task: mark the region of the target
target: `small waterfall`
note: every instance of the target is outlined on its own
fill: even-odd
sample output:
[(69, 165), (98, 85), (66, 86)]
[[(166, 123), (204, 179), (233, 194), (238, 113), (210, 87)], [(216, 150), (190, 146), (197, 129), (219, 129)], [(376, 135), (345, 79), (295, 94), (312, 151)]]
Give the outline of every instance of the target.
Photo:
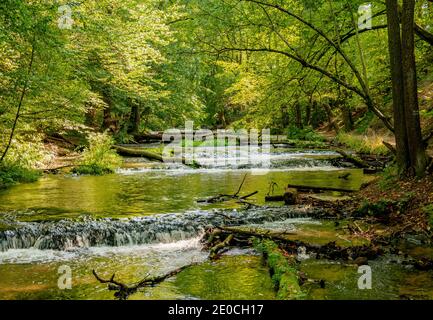
[(347, 163), (343, 162), (336, 152), (328, 151), (313, 150), (307, 151), (277, 151), (270, 153), (257, 153), (252, 156), (247, 152), (217, 153), (218, 155), (210, 153), (209, 148), (196, 148), (195, 154), (187, 154), (189, 159), (193, 159), (200, 164), (201, 169), (192, 169), (180, 164), (167, 163), (163, 164), (148, 164), (144, 167), (124, 169), (117, 170), (120, 174), (131, 174), (139, 172), (149, 172), (157, 170), (168, 171), (201, 172), (205, 172), (216, 171), (221, 172), (235, 170), (247, 170), (263, 168), (262, 163), (268, 170), (283, 171), (322, 170), (333, 170), (347, 168)]
[(229, 211), (225, 210), (219, 211), (196, 211), (179, 214), (167, 214), (120, 220), (110, 219), (104, 219), (96, 220), (88, 218), (80, 221), (65, 220), (53, 222), (17, 223), (15, 229), (0, 232), (0, 251), (4, 252), (11, 249), (27, 249), (31, 248), (43, 250), (70, 250), (76, 248), (84, 248), (106, 246), (116, 247), (156, 243), (169, 243), (189, 239), (195, 237), (207, 227), (222, 225), (233, 225), (260, 224), (266, 222), (281, 221), (293, 218), (310, 217), (316, 213), (316, 209), (284, 207), (280, 208), (262, 208), (253, 210), (237, 211)]

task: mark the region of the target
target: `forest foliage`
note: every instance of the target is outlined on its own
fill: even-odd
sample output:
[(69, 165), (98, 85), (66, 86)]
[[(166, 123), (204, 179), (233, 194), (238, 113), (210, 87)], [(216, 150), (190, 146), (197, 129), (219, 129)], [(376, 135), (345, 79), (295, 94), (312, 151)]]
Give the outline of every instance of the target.
[[(303, 135), (302, 139), (320, 140), (314, 130), (332, 130), (343, 134), (356, 129), (357, 134), (364, 135), (371, 129), (386, 132), (393, 126), (392, 91), (387, 26), (387, 6), (382, 1), (310, 0), (105, 0), (64, 3), (42, 0), (3, 0), (0, 5), (0, 154), (3, 167), (37, 168), (45, 155), (40, 145), (46, 135), (70, 131), (87, 132), (108, 132), (118, 143), (127, 143), (146, 132), (182, 126), (189, 119), (201, 128), (271, 128), (273, 133), (292, 136)], [(425, 0), (414, 1), (416, 30), (415, 49), (418, 80), (421, 89), (432, 82), (432, 34), (433, 2)], [(427, 90), (420, 98), (423, 134), (428, 135), (433, 121), (432, 94)], [(360, 28), (359, 23), (366, 11), (372, 13), (370, 28)], [(29, 159), (22, 158), (24, 148)]]

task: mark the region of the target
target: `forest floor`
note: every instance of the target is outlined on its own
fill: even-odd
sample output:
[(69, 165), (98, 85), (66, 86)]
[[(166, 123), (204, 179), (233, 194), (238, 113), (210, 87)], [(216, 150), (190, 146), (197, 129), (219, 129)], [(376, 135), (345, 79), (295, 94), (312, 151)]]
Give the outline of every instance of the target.
[[(412, 178), (399, 181), (401, 180), (386, 178), (382, 177), (366, 188), (358, 192), (355, 196), (356, 201), (362, 206), (368, 204), (371, 209), (376, 209), (380, 219), (392, 228), (395, 233), (430, 233), (433, 223), (433, 175), (429, 175), (421, 179)], [(384, 219), (384, 214), (388, 216)]]

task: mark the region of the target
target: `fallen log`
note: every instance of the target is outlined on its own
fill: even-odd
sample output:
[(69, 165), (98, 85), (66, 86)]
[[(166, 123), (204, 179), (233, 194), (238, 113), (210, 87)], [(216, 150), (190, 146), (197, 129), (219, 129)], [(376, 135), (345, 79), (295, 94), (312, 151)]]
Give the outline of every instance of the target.
[(146, 158), (150, 160), (155, 160), (160, 162), (164, 161), (162, 156), (158, 154), (151, 152), (145, 150), (140, 148), (128, 148), (114, 145), (113, 147), (119, 155), (123, 156), (136, 157), (142, 157)]
[(43, 172), (49, 174), (56, 174), (60, 172), (60, 171), (64, 169), (68, 169), (73, 168), (78, 166), (71, 164), (69, 165), (65, 165), (53, 168), (51, 168), (43, 169)]
[(320, 193), (324, 191), (332, 191), (339, 192), (352, 193), (357, 191), (355, 190), (346, 189), (334, 187), (322, 187), (310, 186), (298, 185), (290, 184), (289, 183), (288, 188), (292, 188), (296, 189), (300, 192), (313, 192)]
[(262, 241), (255, 245), (256, 249), (261, 252), (268, 266), (270, 274), (274, 283), (277, 294), (277, 298), (281, 300), (292, 300), (301, 299), (305, 296), (302, 290), (301, 291), (299, 272), (294, 255), (288, 256), (285, 251), (280, 249), (277, 243), (267, 240)]
[(266, 196), (265, 198), (265, 202), (283, 202), (284, 200), (284, 195), (278, 195), (276, 196)]
[(298, 193), (296, 189), (287, 189), (284, 195), (268, 196), (265, 197), (265, 202), (285, 202), (286, 205), (294, 205), (297, 203)]
[(298, 193), (297, 189), (288, 187), (285, 191), (283, 198), (284, 200), (285, 205), (294, 205), (297, 203), (298, 197)]
[(216, 260), (221, 254), (223, 250), (229, 246), (232, 241), (234, 237), (234, 235), (233, 234), (229, 234), (224, 241), (221, 242), (217, 244), (211, 248), (209, 258), (212, 260)]
[(369, 168), (370, 166), (368, 163), (357, 157), (349, 154), (343, 150), (338, 148), (334, 148), (333, 150), (339, 154), (347, 161), (351, 163), (360, 169)]
[[(119, 155), (129, 157), (141, 157), (160, 162), (164, 162), (164, 157), (163, 159), (162, 155), (147, 151), (142, 148), (128, 148), (120, 146), (115, 145), (113, 147)], [(192, 168), (199, 168), (202, 166), (195, 161), (194, 160), (191, 164), (186, 162), (188, 161), (183, 157), (178, 159), (183, 164), (188, 166)]]
[(162, 142), (163, 140), (163, 134), (161, 133), (151, 133), (147, 134), (135, 135), (134, 138), (135, 141), (140, 143), (157, 142)]

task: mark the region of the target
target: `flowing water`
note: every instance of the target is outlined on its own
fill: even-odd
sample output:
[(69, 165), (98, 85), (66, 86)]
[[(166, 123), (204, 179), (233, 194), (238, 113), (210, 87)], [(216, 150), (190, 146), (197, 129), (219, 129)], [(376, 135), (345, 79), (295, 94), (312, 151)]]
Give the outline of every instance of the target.
[[(270, 169), (258, 175), (251, 174), (250, 168), (233, 168), (229, 166), (218, 166), (194, 169), (182, 166), (168, 166), (130, 158), (116, 174), (97, 177), (68, 175), (62, 176), (47, 176), (35, 183), (18, 185), (0, 192), (0, 299), (113, 299), (112, 293), (96, 281), (91, 272), (94, 269), (107, 278), (113, 273), (124, 282), (134, 282), (148, 275), (154, 276), (163, 274), (182, 266), (199, 263), (157, 286), (134, 294), (130, 299), (275, 299), (275, 292), (267, 270), (253, 251), (232, 250), (217, 262), (208, 262), (199, 240), (204, 229), (210, 226), (233, 223), (263, 226), (274, 229), (308, 233), (310, 229), (318, 231), (321, 239), (335, 238), (335, 230), (327, 222), (315, 221), (308, 218), (315, 210), (311, 208), (283, 207), (275, 202), (272, 208), (243, 211), (240, 204), (233, 201), (220, 204), (200, 204), (196, 200), (219, 194), (232, 194), (236, 192), (244, 176), (249, 174), (241, 190), (242, 195), (260, 191), (248, 201), (262, 205), (272, 182), (278, 195), (288, 183), (321, 186), (329, 186), (357, 190), (364, 180), (363, 171), (340, 166), (334, 153), (325, 151), (279, 150), (272, 152)], [(352, 283), (344, 286), (344, 279), (353, 278), (353, 268), (328, 267), (343, 278), (338, 285), (348, 289), (337, 291), (331, 286), (323, 292), (313, 287), (310, 298), (354, 298)], [(72, 290), (62, 290), (58, 288), (59, 268), (66, 266), (72, 271)], [(317, 266), (314, 261), (305, 264), (306, 271), (314, 278)], [(382, 274), (399, 274), (388, 281), (398, 281), (404, 272), (398, 268), (394, 273), (384, 271)], [(349, 180), (337, 178), (347, 172), (351, 173)], [(378, 297), (394, 298), (396, 293), (387, 293)]]

